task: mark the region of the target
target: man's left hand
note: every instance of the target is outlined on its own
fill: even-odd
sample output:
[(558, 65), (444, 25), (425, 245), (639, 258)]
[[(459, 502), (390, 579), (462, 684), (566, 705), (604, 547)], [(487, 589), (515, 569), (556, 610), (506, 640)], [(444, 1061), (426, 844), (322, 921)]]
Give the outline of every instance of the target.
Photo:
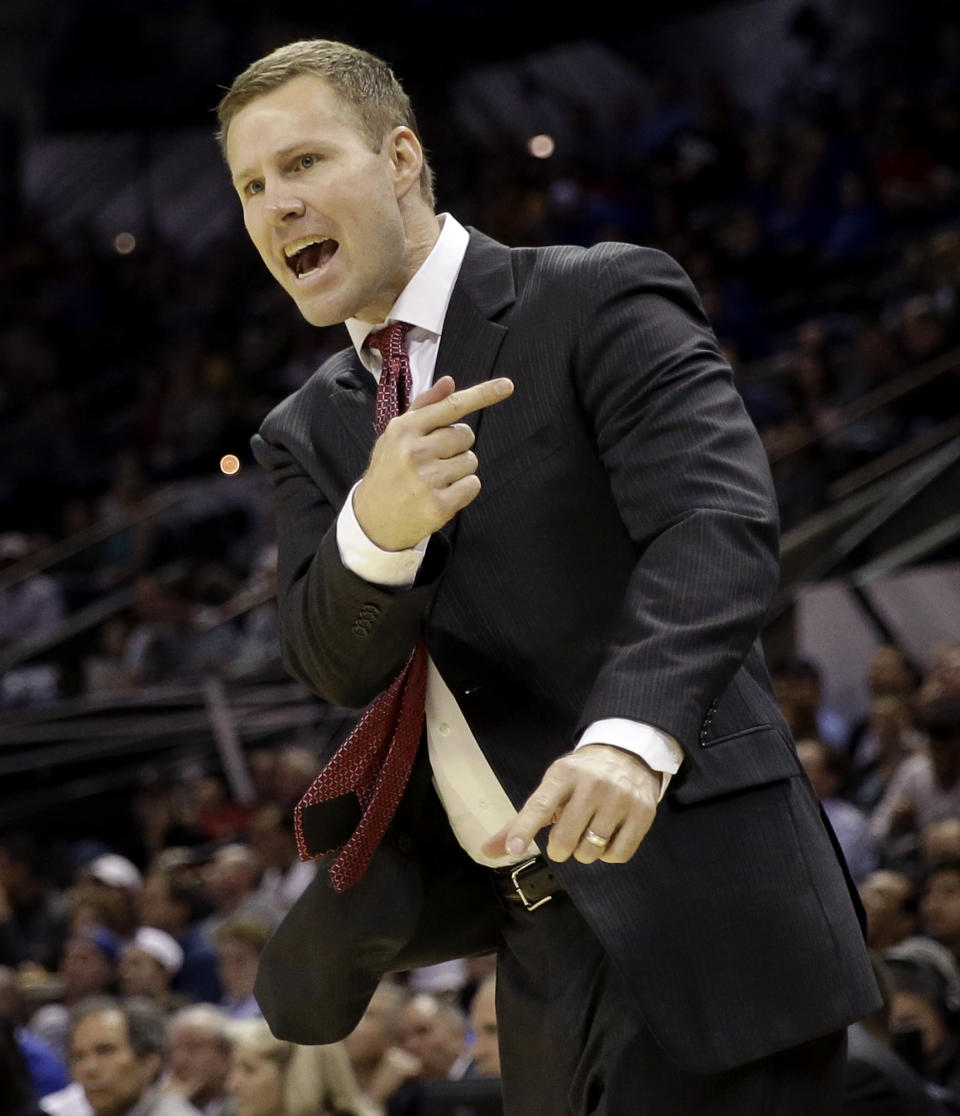
[(632, 752), (607, 744), (588, 744), (552, 762), (543, 779), (511, 823), (484, 843), (483, 850), (488, 856), (522, 855), (535, 835), (544, 826), (551, 825), (547, 854), (553, 861), (565, 861), (571, 856), (585, 865), (600, 860), (609, 863), (624, 863), (634, 855), (654, 820), (663, 777)]

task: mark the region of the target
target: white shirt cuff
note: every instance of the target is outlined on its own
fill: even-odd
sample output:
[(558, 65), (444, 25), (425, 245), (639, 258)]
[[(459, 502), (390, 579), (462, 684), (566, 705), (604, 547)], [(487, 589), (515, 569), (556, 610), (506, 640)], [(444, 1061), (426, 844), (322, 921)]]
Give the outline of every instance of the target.
[(337, 540), (340, 557), (345, 567), (365, 580), (378, 585), (400, 588), (409, 588), (414, 583), (430, 538), (423, 538), (413, 549), (398, 551), (382, 550), (366, 536), (356, 517), (353, 506), (353, 495), (358, 485), (354, 484), (337, 518)]
[(669, 785), (672, 775), (677, 773), (683, 758), (683, 750), (672, 736), (652, 726), (623, 718), (609, 718), (594, 722), (587, 727), (576, 744), (576, 748), (599, 743), (615, 746), (630, 752), (642, 759), (655, 771), (661, 773), (662, 782), (658, 801), (662, 799)]

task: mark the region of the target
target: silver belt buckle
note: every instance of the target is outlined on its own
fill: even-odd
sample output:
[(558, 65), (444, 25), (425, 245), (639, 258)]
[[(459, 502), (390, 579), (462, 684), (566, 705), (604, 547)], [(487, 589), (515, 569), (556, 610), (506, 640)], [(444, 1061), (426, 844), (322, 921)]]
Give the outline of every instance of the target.
[(547, 895), (539, 900), (532, 902), (528, 899), (523, 890), (522, 885), (518, 877), (523, 871), (536, 863), (539, 858), (535, 856), (515, 866), (510, 873), (510, 878), (516, 892), (527, 911), (533, 911), (552, 899), (552, 895)]

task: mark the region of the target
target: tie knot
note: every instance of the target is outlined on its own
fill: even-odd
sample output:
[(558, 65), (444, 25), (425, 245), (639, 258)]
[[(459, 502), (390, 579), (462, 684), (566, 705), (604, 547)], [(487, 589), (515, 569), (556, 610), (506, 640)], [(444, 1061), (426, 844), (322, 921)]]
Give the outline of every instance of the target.
[(380, 352), (382, 360), (386, 362), (393, 362), (402, 356), (406, 355), (405, 340), (407, 332), (412, 328), (409, 323), (401, 322), (393, 322), (368, 336), (367, 343), (370, 348)]

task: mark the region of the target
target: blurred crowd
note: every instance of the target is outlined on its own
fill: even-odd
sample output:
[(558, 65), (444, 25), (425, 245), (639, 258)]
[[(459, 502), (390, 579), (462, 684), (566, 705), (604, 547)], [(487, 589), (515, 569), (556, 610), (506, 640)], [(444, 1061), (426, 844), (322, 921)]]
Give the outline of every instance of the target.
[(36, 836), (22, 831), (0, 838), (0, 1027), (17, 1045), (10, 1063), (19, 1065), (24, 1113), (33, 1095), (50, 1116), (196, 1116), (312, 1116), (316, 1114), (416, 1116), (436, 1082), (464, 1081), (468, 1091), (499, 1077), (492, 957), (472, 958), (385, 979), (356, 1030), (343, 1044), (318, 1048), (295, 1047), (271, 1037), (252, 994), (260, 954), (271, 932), (314, 877), (315, 865), (298, 860), (291, 807), (314, 776), (318, 756), (293, 746), (249, 757), (258, 797), (249, 808), (229, 801), (215, 775), (144, 792), (135, 806), (141, 823), (141, 868), (124, 854), (91, 839), (48, 847)]
[[(315, 1112), (418, 1116), (437, 1087), (474, 1090), (498, 1076), (493, 957), (466, 959), (385, 978), (353, 1035), (331, 1048), (297, 1048), (269, 1036), (253, 993), (259, 957), (272, 931), (314, 877), (315, 864), (298, 860), (292, 809), (314, 776), (320, 756), (300, 743), (249, 751), (247, 759), (255, 796), (248, 806), (232, 800), (219, 774), (209, 771), (142, 788), (132, 805), (140, 833), (130, 845), (109, 847), (97, 838), (43, 841), (37, 833), (17, 832), (0, 837), (0, 1016), (16, 1040), (26, 1098), (32, 1089), (49, 1116), (232, 1116), (303, 1116)], [(849, 1116), (907, 1110), (876, 1108), (877, 1078), (903, 1077), (933, 1113), (960, 1113), (960, 643), (936, 646), (921, 670), (892, 645), (879, 646), (865, 667), (870, 707), (853, 722), (825, 703), (822, 673), (811, 660), (789, 659), (772, 665), (778, 701), (865, 906), (867, 939), (885, 996), (884, 1009), (851, 1031)]]
[[(885, 998), (883, 1011), (855, 1026), (850, 1058), (863, 1058), (875, 1070), (893, 1052), (925, 1081), (927, 1090), (950, 1112), (960, 1103), (960, 644), (946, 644), (933, 648), (923, 672), (892, 645), (879, 646), (867, 665), (866, 681), (871, 699), (865, 716), (851, 723), (823, 702), (823, 677), (814, 662), (798, 659), (774, 664), (773, 676), (781, 708), (797, 740), (798, 754), (834, 831), (866, 910), (867, 939)], [(861, 1112), (910, 1110), (871, 1108), (865, 1099)]]
[[(933, 430), (953, 415), (958, 376), (950, 355), (960, 340), (960, 23), (922, 24), (909, 45), (879, 28), (869, 48), (856, 51), (807, 4), (790, 26), (799, 61), (764, 118), (746, 108), (718, 73), (689, 77), (665, 67), (644, 73), (647, 88), (596, 117), (568, 104), (565, 137), (550, 158), (534, 158), (513, 134), (476, 136), (451, 124), (448, 102), (424, 95), (425, 130), (434, 129), (441, 206), (512, 245), (623, 239), (663, 249), (677, 258), (692, 276), (770, 454), (785, 529), (824, 506), (834, 481)], [(347, 343), (342, 328), (308, 328), (259, 262), (240, 230), (191, 258), (183, 247), (148, 234), (122, 249), (79, 230), (53, 237), (27, 212), (0, 241), (0, 300), (9, 312), (0, 323), (0, 523), (7, 532), (0, 563), (15, 564), (60, 540), (98, 537), (52, 565), (43, 579), (5, 589), (0, 569), (0, 653), (119, 588), (134, 586), (133, 598), (64, 645), (55, 670), (9, 678), (0, 701), (14, 704), (148, 680), (193, 677), (214, 662), (226, 674), (257, 653), (267, 631), (247, 632), (241, 616), (210, 628), (217, 609), (268, 573), (269, 501), (231, 498), (217, 467), (223, 454), (236, 454), (249, 482), (249, 438), (271, 406), (303, 382), (327, 355)], [(173, 485), (199, 481), (212, 493), (188, 502), (178, 515), (136, 516)], [(919, 369), (918, 383), (901, 396), (895, 386)], [(283, 26), (288, 37), (309, 27)], [(895, 385), (892, 399), (874, 395)], [(162, 583), (151, 575), (173, 567)]]

